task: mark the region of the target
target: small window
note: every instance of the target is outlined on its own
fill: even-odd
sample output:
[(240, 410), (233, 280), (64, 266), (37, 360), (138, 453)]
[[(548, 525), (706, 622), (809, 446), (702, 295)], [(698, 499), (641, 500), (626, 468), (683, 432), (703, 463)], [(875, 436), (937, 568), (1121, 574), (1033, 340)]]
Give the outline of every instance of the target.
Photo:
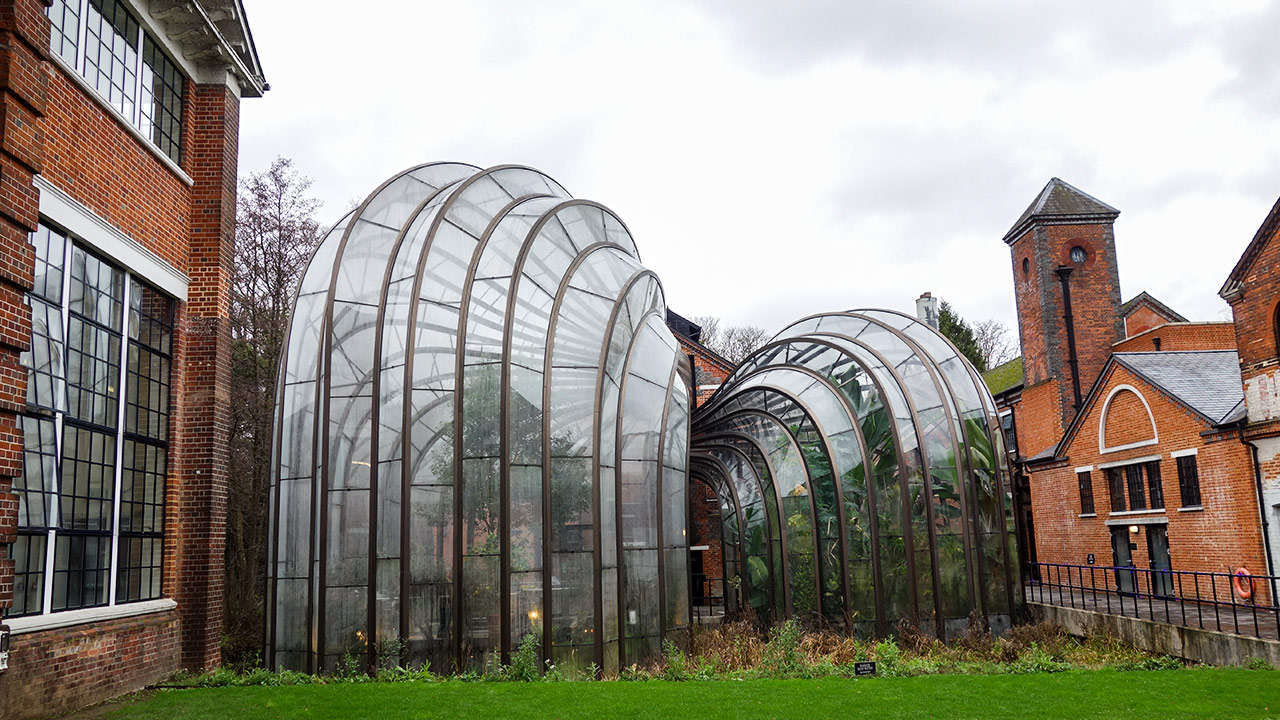
[(1122, 512), (1126, 510), (1124, 490), (1124, 481), (1122, 475), (1121, 468), (1113, 467), (1105, 470), (1108, 482), (1109, 491), (1111, 502), (1111, 512)]
[(1182, 507), (1197, 507), (1202, 504), (1198, 477), (1197, 459), (1195, 455), (1177, 457), (1177, 467)]
[(1029, 275), (1030, 267), (1030, 263), (1029, 258), (1023, 258), (1022, 265), (1022, 269), (1024, 276)]
[(1087, 258), (1087, 253), (1083, 247), (1079, 246), (1074, 246), (1070, 251), (1069, 256), (1072, 263), (1079, 264), (1083, 264)]
[(1091, 475), (1091, 472), (1087, 471), (1077, 472), (1079, 486), (1081, 514), (1094, 514), (1095, 512)]
[(1014, 416), (1012, 411), (1008, 411), (1000, 415), (1000, 423), (1007, 451), (1017, 454), (1018, 450), (1016, 432), (1016, 428)]

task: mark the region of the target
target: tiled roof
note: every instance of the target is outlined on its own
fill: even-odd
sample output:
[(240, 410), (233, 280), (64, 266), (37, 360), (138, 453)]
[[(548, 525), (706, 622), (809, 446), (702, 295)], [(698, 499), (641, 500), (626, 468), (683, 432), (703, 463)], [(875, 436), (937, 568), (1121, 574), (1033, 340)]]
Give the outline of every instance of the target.
[(1012, 360), (989, 370), (983, 374), (983, 379), (992, 395), (996, 395), (1016, 387), (1020, 386), (1024, 383), (1023, 364), (1023, 358), (1020, 356)]
[(1115, 360), (1196, 412), (1214, 425), (1222, 425), (1232, 420), (1234, 414), (1243, 417), (1243, 411), (1236, 412), (1238, 407), (1242, 408), (1243, 395), (1237, 353), (1233, 351), (1186, 351), (1170, 352), (1114, 353)]
[(1036, 219), (1082, 219), (1086, 218), (1113, 219), (1119, 215), (1118, 210), (1055, 177), (1051, 179), (1045, 187), (1023, 213), (1004, 237), (1005, 243), (1011, 243)]

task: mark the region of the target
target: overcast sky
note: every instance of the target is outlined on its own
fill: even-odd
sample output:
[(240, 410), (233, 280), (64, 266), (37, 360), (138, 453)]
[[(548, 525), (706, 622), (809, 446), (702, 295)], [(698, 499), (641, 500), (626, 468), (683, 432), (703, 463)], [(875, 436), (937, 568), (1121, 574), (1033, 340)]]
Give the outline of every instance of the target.
[(576, 197), (597, 200), (614, 210), (634, 233), (645, 265), (661, 277), (669, 307), (685, 315), (709, 314), (774, 330), (814, 312), (872, 306), (912, 311), (922, 290), (944, 297), (968, 319), (1015, 321), (1010, 255), (1001, 238), (1050, 178), (1056, 176), (1122, 211), (1115, 225), (1123, 299), (1146, 290), (1194, 321), (1228, 318), (1217, 291), (1280, 192), (1280, 2), (880, 2), (724, 0), (373, 2), (358, 10), (337, 1), (244, 0), (271, 91), (242, 104), (240, 175), (263, 170), (280, 154), (312, 178), (325, 225), (391, 175), (427, 160), (528, 164), (554, 177)]

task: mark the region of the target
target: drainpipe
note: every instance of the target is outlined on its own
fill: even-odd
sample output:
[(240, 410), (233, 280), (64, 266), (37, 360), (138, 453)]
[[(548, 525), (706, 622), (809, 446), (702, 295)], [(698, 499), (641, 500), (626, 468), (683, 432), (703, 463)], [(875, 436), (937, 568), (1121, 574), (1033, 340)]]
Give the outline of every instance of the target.
[(1074, 410), (1078, 412), (1082, 404), (1082, 400), (1074, 326), (1069, 280), (1072, 268), (1068, 266), (1060, 266), (1056, 271), (1061, 283), (1064, 303), (1064, 318), (1066, 327), (1069, 353), (1069, 362), (1071, 370), (1074, 398)]
[(1254, 470), (1256, 492), (1260, 515), (1264, 550), (1268, 567), (1268, 575), (1273, 577), (1269, 580), (1272, 605), (1280, 605), (1276, 596), (1275, 567), (1270, 538), (1269, 521), (1267, 515), (1262, 486), (1262, 478), (1257, 445), (1244, 439), (1244, 421), (1242, 421), (1238, 429), (1238, 438), (1241, 443), (1249, 447), (1251, 451), (1251, 458)]

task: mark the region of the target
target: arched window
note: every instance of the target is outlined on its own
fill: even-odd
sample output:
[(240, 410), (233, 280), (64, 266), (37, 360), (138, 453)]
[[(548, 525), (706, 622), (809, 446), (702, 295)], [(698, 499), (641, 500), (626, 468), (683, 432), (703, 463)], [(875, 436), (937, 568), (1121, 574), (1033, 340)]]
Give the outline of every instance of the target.
[(1280, 303), (1277, 304), (1273, 314), (1273, 329), (1275, 344), (1275, 354), (1280, 357)]

